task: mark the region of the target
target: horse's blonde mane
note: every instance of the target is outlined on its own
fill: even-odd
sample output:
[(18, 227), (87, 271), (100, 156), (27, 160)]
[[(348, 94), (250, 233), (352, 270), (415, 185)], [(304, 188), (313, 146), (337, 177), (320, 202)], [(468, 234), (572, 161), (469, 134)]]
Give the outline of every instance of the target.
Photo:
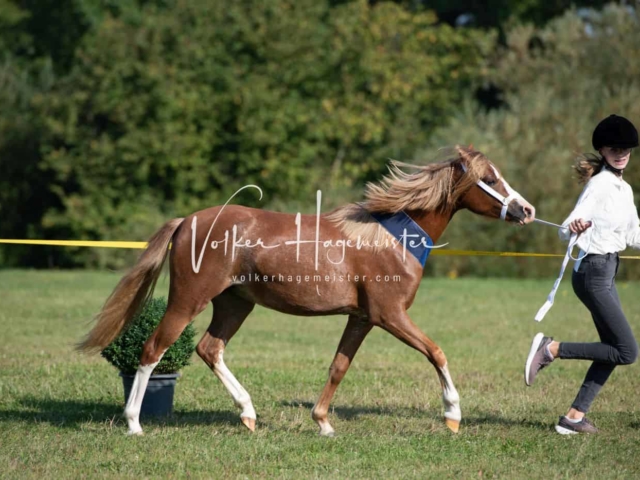
[[(393, 213), (416, 210), (427, 212), (434, 211), (443, 212), (452, 210), (461, 196), (481, 178), (487, 159), (483, 154), (472, 149), (458, 146), (454, 150), (456, 155), (446, 160), (422, 166), (393, 161), (389, 165), (389, 172), (379, 183), (368, 183), (365, 190), (365, 201), (340, 207), (327, 215), (328, 219), (338, 225), (349, 239), (365, 241), (374, 247), (389, 241), (390, 234), (372, 217), (371, 213)], [(455, 165), (463, 160), (468, 172), (454, 183)], [(412, 169), (408, 172), (402, 169)]]

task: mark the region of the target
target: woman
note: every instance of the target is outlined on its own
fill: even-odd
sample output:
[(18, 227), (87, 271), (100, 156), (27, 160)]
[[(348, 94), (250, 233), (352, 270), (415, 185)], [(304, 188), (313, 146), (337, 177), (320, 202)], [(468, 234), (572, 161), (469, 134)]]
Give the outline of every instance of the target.
[(571, 233), (580, 235), (577, 242), (582, 260), (576, 262), (572, 276), (572, 284), (575, 294), (590, 311), (601, 341), (597, 343), (577, 343), (559, 342), (540, 333), (534, 337), (525, 367), (525, 381), (528, 386), (532, 384), (539, 370), (550, 364), (555, 358), (593, 360), (577, 396), (567, 414), (561, 417), (555, 428), (561, 434), (596, 433), (597, 429), (585, 416), (598, 393), (616, 366), (634, 363), (638, 355), (638, 345), (622, 310), (615, 285), (615, 278), (619, 264), (618, 252), (630, 247), (640, 248), (640, 224), (630, 185), (623, 180), (623, 172), (629, 161), (631, 149), (638, 146), (638, 132), (630, 121), (620, 116), (612, 115), (598, 123), (591, 141), (601, 156), (584, 156), (577, 162), (576, 169), (586, 185), (573, 211), (563, 224), (566, 228), (560, 231), (561, 238), (568, 241)]

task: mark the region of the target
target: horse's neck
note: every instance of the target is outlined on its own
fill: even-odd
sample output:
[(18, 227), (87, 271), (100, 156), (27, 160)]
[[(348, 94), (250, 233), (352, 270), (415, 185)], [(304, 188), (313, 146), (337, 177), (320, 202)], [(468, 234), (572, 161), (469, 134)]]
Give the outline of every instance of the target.
[(455, 212), (448, 212), (440, 213), (436, 212), (412, 211), (407, 211), (406, 213), (430, 236), (434, 243), (436, 243), (445, 230), (452, 217)]

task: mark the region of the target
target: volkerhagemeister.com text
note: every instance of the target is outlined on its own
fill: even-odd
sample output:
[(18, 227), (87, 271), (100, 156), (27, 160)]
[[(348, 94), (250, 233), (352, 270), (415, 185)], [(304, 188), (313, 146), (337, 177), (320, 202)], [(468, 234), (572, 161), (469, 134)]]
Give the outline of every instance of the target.
[(300, 283), (343, 282), (392, 282), (396, 283), (401, 282), (401, 275), (353, 275), (349, 274), (343, 275), (336, 274), (322, 275), (285, 275), (281, 274), (273, 275), (263, 275), (256, 273), (242, 275), (232, 275), (232, 282), (236, 284), (257, 283), (261, 282), (265, 283), (269, 282), (278, 283)]

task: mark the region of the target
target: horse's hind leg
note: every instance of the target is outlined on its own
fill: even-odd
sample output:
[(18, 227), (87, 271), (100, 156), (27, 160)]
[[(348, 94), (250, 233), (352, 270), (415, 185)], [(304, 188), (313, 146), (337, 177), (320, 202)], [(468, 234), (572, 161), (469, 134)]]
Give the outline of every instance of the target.
[(332, 398), (339, 384), (346, 373), (357, 351), (368, 333), (369, 333), (373, 326), (368, 320), (350, 315), (348, 322), (341, 339), (335, 356), (329, 371), (329, 377), (319, 398), (312, 410), (312, 417), (316, 422), (320, 429), (320, 435), (327, 436), (333, 436), (334, 430), (327, 419), (328, 409)]
[(184, 309), (171, 302), (170, 298), (169, 306), (158, 327), (144, 344), (139, 367), (136, 373), (129, 398), (123, 414), (127, 420), (129, 429), (128, 433), (134, 435), (142, 434), (139, 418), (141, 406), (150, 376), (166, 351), (179, 337), (190, 321), (206, 307), (206, 302), (194, 309)]
[(436, 369), (443, 391), (443, 401), (445, 409), (445, 423), (454, 433), (458, 433), (461, 416), (461, 412), (459, 404), (459, 396), (449, 373), (446, 358), (439, 346), (425, 335), (412, 321), (404, 309), (391, 313), (386, 313), (376, 320), (377, 324), (403, 342), (424, 354)]
[(256, 414), (249, 395), (231, 372), (226, 366), (223, 360), (223, 353), (226, 345), (240, 327), (246, 318), (254, 308), (254, 303), (239, 297), (227, 290), (213, 300), (214, 311), (212, 321), (207, 331), (197, 346), (197, 353), (212, 370), (221, 381), (232, 397), (235, 405), (241, 409), (241, 419), (244, 425), (252, 431), (255, 431)]

